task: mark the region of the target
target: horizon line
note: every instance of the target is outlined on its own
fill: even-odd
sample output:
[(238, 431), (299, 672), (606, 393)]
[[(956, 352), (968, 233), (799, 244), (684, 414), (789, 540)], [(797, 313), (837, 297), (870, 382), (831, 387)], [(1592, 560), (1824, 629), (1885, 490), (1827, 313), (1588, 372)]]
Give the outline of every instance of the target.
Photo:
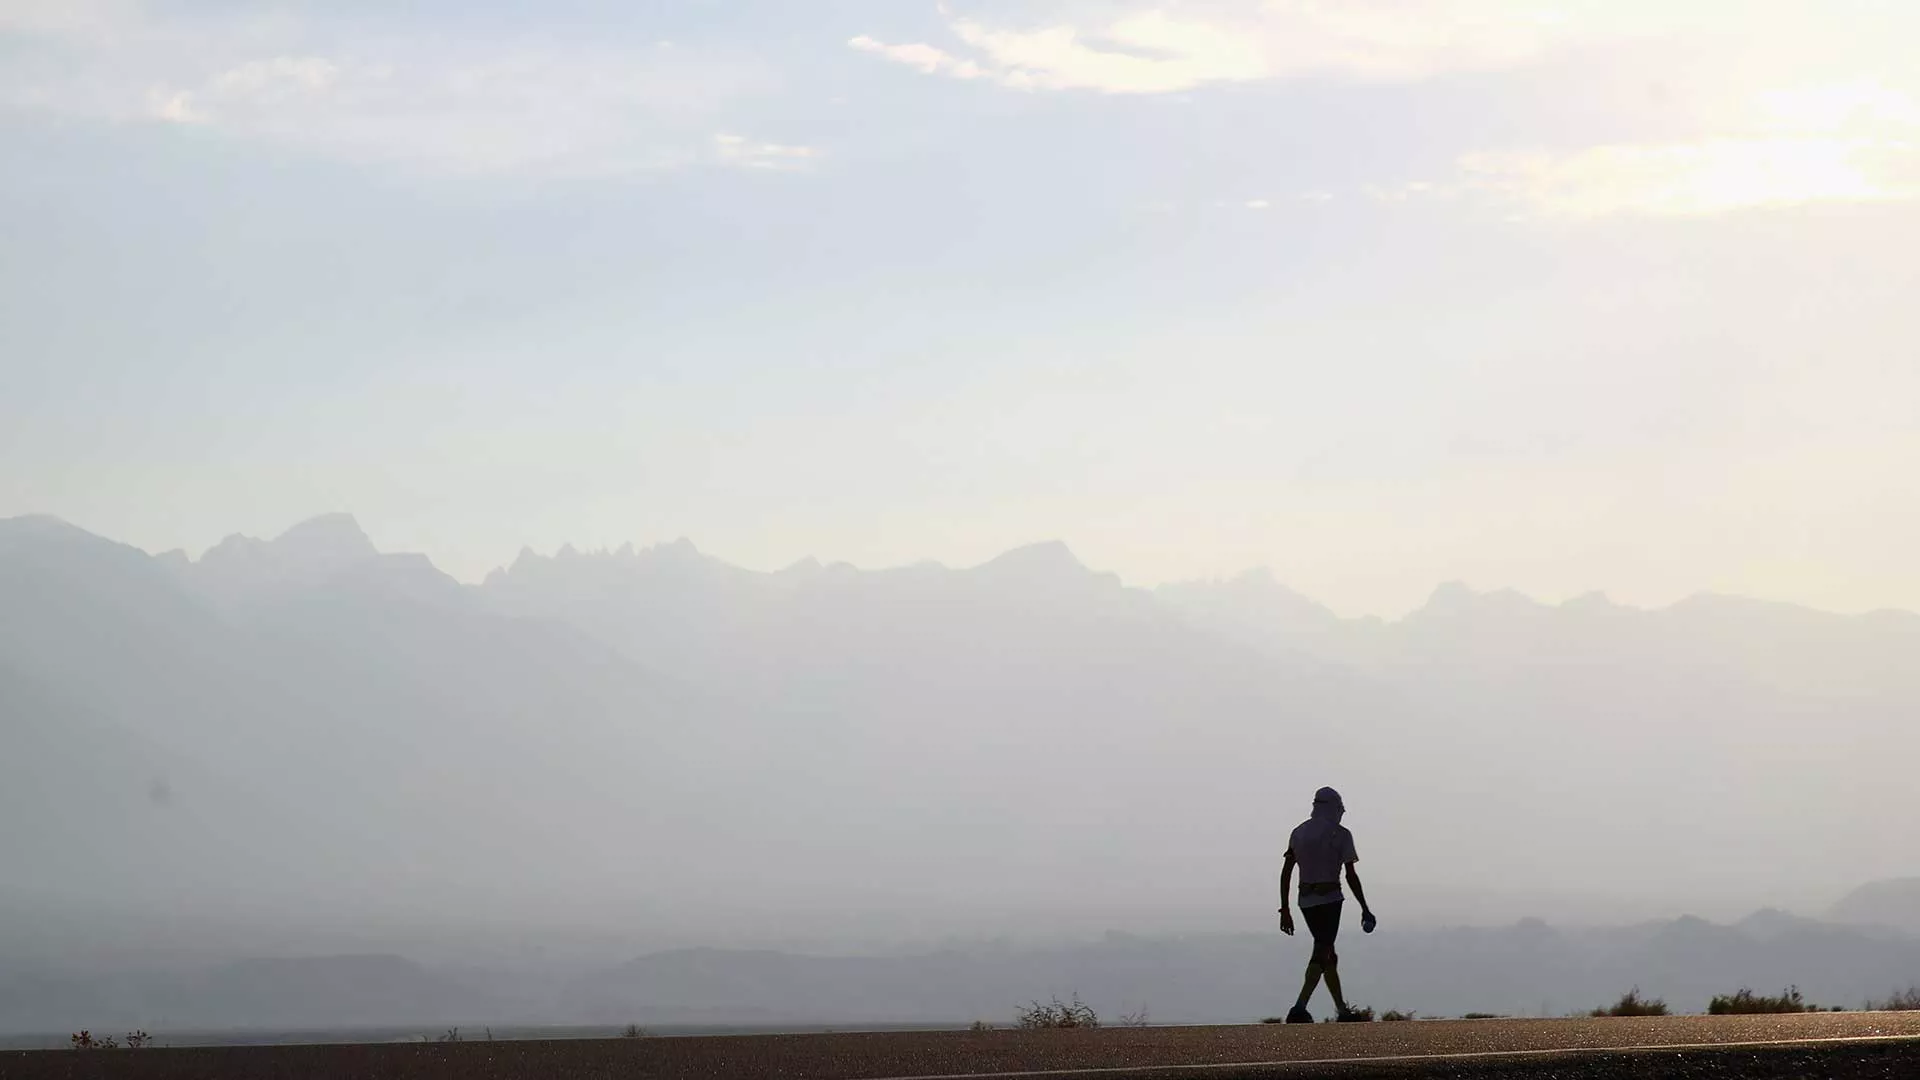
[(615, 548), (601, 546), (582, 550), (567, 541), (546, 554), (524, 544), (512, 560), (495, 565), (477, 580), (465, 580), (444, 569), (427, 552), (382, 550), (372, 542), (351, 511), (329, 511), (300, 519), (269, 540), (234, 531), (194, 557), (184, 547), (155, 551), (96, 532), (52, 513), (29, 513), (0, 518), (0, 525), (20, 521), (50, 522), (137, 551), (153, 559), (177, 557), (196, 567), (221, 546), (237, 541), (266, 545), (276, 544), (299, 530), (324, 523), (347, 523), (378, 557), (415, 557), (462, 588), (481, 589), (528, 558), (553, 562), (566, 558), (637, 559), (651, 553), (680, 549), (740, 574), (769, 578), (807, 569), (877, 575), (929, 571), (975, 574), (1023, 553), (1058, 550), (1070, 565), (1089, 578), (1110, 578), (1118, 588), (1157, 596), (1167, 589), (1227, 586), (1250, 579), (1262, 579), (1341, 623), (1396, 625), (1430, 608), (1445, 597), (1463, 595), (1475, 599), (1512, 599), (1539, 609), (1558, 611), (1577, 606), (1593, 606), (1645, 614), (1660, 614), (1703, 601), (1728, 601), (1786, 609), (1841, 619), (1920, 618), (1920, 611), (1892, 606), (1850, 611), (1819, 607), (1803, 602), (1699, 589), (1662, 604), (1641, 605), (1616, 601), (1603, 589), (1591, 589), (1558, 601), (1545, 600), (1511, 586), (1477, 587), (1462, 579), (1442, 580), (1429, 590), (1424, 601), (1397, 616), (1341, 614), (1325, 603), (1289, 585), (1265, 563), (1227, 574), (1194, 577), (1149, 584), (1130, 584), (1116, 572), (1095, 570), (1080, 559), (1066, 540), (1055, 538), (1015, 545), (981, 562), (957, 567), (932, 558), (881, 566), (862, 566), (843, 560), (824, 560), (809, 554), (770, 571), (738, 564), (701, 549), (686, 535), (642, 545), (628, 541)]

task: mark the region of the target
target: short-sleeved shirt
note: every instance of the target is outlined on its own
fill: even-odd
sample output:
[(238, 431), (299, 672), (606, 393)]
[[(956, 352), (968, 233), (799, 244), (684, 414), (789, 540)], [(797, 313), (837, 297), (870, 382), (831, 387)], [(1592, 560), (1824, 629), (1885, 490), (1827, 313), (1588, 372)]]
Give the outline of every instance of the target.
[[(1339, 886), (1342, 869), (1349, 863), (1358, 860), (1351, 831), (1334, 821), (1310, 819), (1294, 829), (1290, 837), (1289, 848), (1299, 869), (1302, 888), (1298, 905), (1303, 908), (1341, 901), (1344, 897)], [(1303, 887), (1309, 885), (1334, 886), (1323, 891), (1309, 892)]]

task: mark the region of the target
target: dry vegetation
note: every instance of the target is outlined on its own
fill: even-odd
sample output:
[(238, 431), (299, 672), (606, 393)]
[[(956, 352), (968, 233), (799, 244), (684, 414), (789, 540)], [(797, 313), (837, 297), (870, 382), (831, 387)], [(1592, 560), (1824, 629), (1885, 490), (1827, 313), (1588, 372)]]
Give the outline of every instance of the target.
[(70, 1046), (75, 1051), (114, 1050), (124, 1047), (130, 1049), (141, 1049), (152, 1045), (152, 1036), (143, 1030), (139, 1030), (127, 1033), (123, 1041), (110, 1035), (95, 1038), (88, 1029), (70, 1035)]
[[(1018, 1011), (1016, 1019), (1017, 1026), (1023, 1029), (1088, 1029), (1100, 1027), (1100, 1019), (1093, 1009), (1083, 1003), (1075, 993), (1069, 1002), (1062, 1002), (1057, 996), (1045, 1003), (1035, 1001)], [(1144, 1009), (1141, 1015), (1144, 1020)]]
[(1884, 1001), (1869, 1004), (1869, 1009), (1873, 1011), (1920, 1011), (1920, 985), (1910, 987), (1903, 991), (1897, 991)]
[(1622, 996), (1613, 1006), (1605, 1006), (1592, 1010), (1590, 1015), (1594, 1017), (1641, 1017), (1670, 1015), (1670, 1010), (1662, 998), (1642, 998), (1637, 986)]
[(1712, 1015), (1773, 1014), (1820, 1011), (1818, 1006), (1807, 1004), (1796, 987), (1790, 986), (1779, 995), (1760, 995), (1745, 987), (1729, 995), (1716, 995), (1711, 1000), (1708, 1011)]

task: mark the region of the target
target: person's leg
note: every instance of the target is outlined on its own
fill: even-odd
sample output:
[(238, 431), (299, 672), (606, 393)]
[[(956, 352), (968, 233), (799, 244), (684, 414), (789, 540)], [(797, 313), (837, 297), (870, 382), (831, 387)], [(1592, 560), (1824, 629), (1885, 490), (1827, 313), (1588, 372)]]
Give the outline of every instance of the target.
[(1345, 1013), (1347, 1008), (1338, 973), (1338, 958), (1335, 946), (1344, 903), (1336, 901), (1309, 909), (1308, 922), (1315, 940), (1314, 957), (1318, 978), (1324, 979), (1339, 1012)]
[(1306, 970), (1304, 982), (1295, 1006), (1296, 1009), (1304, 1009), (1312, 995), (1318, 987), (1323, 977), (1323, 965), (1321, 961), (1321, 948), (1316, 942)]
[(1343, 992), (1338, 970), (1338, 957), (1332, 941), (1330, 939), (1325, 947), (1325, 955), (1321, 960), (1324, 979), (1333, 998), (1338, 1012), (1345, 1015), (1349, 1010)]

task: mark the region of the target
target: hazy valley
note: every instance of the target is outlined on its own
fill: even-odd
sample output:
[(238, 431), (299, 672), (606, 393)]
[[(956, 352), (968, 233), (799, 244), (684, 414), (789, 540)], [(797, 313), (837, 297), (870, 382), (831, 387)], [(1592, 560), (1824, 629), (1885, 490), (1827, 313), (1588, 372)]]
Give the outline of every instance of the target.
[[(316, 518), (271, 541), (232, 538), (199, 557), (152, 555), (46, 518), (0, 520), (0, 1026), (57, 1025), (55, 1012), (150, 1013), (174, 1001), (168, 1023), (525, 1019), (962, 1020), (997, 1017), (1023, 997), (1074, 990), (1178, 1020), (1240, 1017), (1281, 992), (1293, 966), (1271, 924), (1285, 830), (1305, 814), (1307, 795), (1332, 782), (1344, 791), (1374, 902), (1390, 932), (1353, 946), (1393, 994), (1377, 1003), (1429, 1010), (1573, 1008), (1670, 967), (1670, 995), (1697, 996), (1730, 979), (1794, 982), (1836, 1005), (1915, 976), (1920, 899), (1896, 883), (1831, 907), (1859, 884), (1912, 876), (1920, 860), (1902, 813), (1920, 744), (1920, 618), (1906, 612), (1845, 616), (1713, 595), (1646, 612), (1592, 597), (1552, 607), (1510, 594), (1441, 586), (1423, 608), (1401, 621), (1341, 620), (1263, 573), (1150, 590), (1084, 568), (1063, 545), (1025, 547), (979, 567), (876, 570), (806, 562), (771, 575), (718, 562), (683, 542), (643, 550), (525, 554), (478, 585), (460, 585), (421, 557), (378, 553), (350, 518)], [(1831, 920), (1737, 927), (1669, 921), (1685, 913), (1732, 925), (1765, 907)], [(314, 969), (224, 966), (259, 959), (393, 954)], [(369, 978), (396, 998), (336, 989)], [(785, 952), (671, 952), (701, 946)]]

